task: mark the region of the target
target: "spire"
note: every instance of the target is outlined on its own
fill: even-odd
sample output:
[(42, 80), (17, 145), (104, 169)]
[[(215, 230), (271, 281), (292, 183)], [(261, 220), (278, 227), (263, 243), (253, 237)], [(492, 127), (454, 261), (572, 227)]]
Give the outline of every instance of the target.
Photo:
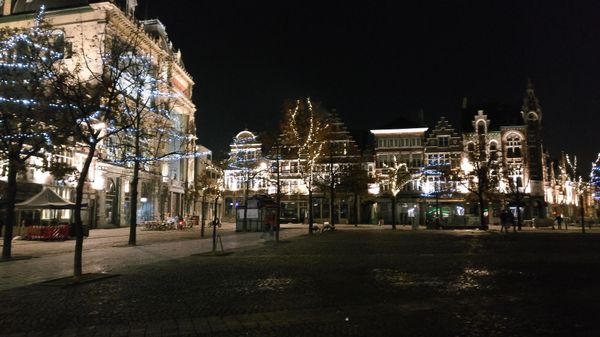
[(425, 126), (426, 124), (425, 119), (425, 115), (424, 110), (425, 109), (421, 108), (418, 113), (418, 120), (419, 126)]
[(522, 110), (524, 114), (528, 114), (528, 113), (533, 111), (541, 115), (541, 107), (537, 98), (534, 91), (534, 87), (531, 78), (528, 78), (527, 86), (525, 96), (524, 95)]
[(467, 97), (463, 97), (462, 102), (462, 106), (460, 107), (464, 110), (466, 110), (468, 107), (468, 99)]

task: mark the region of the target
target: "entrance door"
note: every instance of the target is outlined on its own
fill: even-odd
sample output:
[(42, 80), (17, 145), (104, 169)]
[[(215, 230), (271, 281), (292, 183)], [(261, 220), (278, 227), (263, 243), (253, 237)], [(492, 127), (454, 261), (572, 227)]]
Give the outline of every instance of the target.
[(107, 224), (112, 225), (116, 227), (119, 226), (119, 205), (118, 186), (113, 179), (108, 179), (107, 184), (106, 196), (105, 203), (106, 218)]

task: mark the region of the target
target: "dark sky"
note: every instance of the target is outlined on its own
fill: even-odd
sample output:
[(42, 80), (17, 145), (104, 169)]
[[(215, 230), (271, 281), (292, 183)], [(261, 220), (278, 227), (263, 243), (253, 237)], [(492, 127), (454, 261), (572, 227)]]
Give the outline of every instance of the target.
[(309, 95), (328, 107), (336, 109), (351, 130), (380, 127), (399, 117), (416, 118), (417, 111), (423, 109), (430, 126), (441, 116), (447, 116), (457, 127), (461, 100), (466, 96), (472, 104), (502, 103), (520, 107), (528, 77), (532, 79), (542, 106), (545, 144), (554, 156), (561, 150), (581, 156), (586, 171), (600, 149), (596, 136), (600, 120), (600, 3), (579, 1), (360, 1), (355, 4), (349, 1), (243, 1), (139, 0), (138, 17), (159, 18), (166, 26), (171, 39), (182, 52), (187, 69), (195, 80), (194, 102), (197, 106), (198, 132), (200, 141), (216, 153), (224, 151), (236, 133), (245, 128), (255, 131), (275, 131), (282, 115), (281, 108), (284, 99)]

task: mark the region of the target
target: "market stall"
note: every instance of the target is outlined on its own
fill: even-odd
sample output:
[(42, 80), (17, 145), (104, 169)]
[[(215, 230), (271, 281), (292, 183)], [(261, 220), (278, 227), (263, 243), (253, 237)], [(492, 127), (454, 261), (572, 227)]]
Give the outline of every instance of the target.
[(62, 210), (71, 210), (75, 208), (75, 204), (65, 200), (49, 188), (45, 187), (42, 191), (26, 201), (16, 204), (15, 208), (20, 211), (31, 211), (52, 210), (52, 215), (49, 220), (43, 220), (38, 216), (38, 223), (34, 223), (26, 224), (26, 238), (33, 240), (65, 240), (69, 238), (70, 220), (61, 218)]

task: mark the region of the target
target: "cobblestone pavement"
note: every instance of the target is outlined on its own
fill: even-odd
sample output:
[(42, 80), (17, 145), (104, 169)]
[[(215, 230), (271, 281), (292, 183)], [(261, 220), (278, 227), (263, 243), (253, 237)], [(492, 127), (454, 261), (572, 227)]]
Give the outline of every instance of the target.
[[(502, 234), (492, 231), (418, 231), (341, 227), (338, 231), (289, 239), (284, 243), (271, 243), (244, 249), (224, 257), (183, 256), (120, 269), (121, 276), (74, 287), (61, 288), (33, 285), (0, 291), (0, 335), (7, 336), (573, 336), (598, 336), (597, 317), (600, 306), (600, 290), (597, 285), (600, 272), (600, 235), (542, 231)], [(1, 263), (0, 268), (21, 262)]]
[[(212, 251), (212, 228), (206, 228), (204, 239), (200, 237), (200, 229), (196, 227), (188, 230), (156, 231), (145, 231), (138, 229), (137, 236), (137, 246), (133, 247), (127, 246), (129, 232), (129, 228), (103, 229), (90, 231), (90, 236), (84, 240), (83, 269), (84, 273), (101, 273), (120, 272), (134, 266), (149, 264), (160, 261), (176, 259), (198, 253)], [(13, 257), (18, 258), (13, 261), (0, 263), (0, 290), (8, 289), (72, 275), (75, 240), (49, 242), (45, 241), (27, 241), (15, 240), (13, 247)], [(260, 238), (260, 233), (235, 233), (234, 224), (224, 223), (217, 231), (225, 250), (237, 249), (255, 246), (265, 241)], [(298, 225), (284, 225), (280, 235), (284, 239), (300, 235), (305, 233), (305, 229)], [(34, 257), (30, 259), (18, 260), (19, 257)]]

